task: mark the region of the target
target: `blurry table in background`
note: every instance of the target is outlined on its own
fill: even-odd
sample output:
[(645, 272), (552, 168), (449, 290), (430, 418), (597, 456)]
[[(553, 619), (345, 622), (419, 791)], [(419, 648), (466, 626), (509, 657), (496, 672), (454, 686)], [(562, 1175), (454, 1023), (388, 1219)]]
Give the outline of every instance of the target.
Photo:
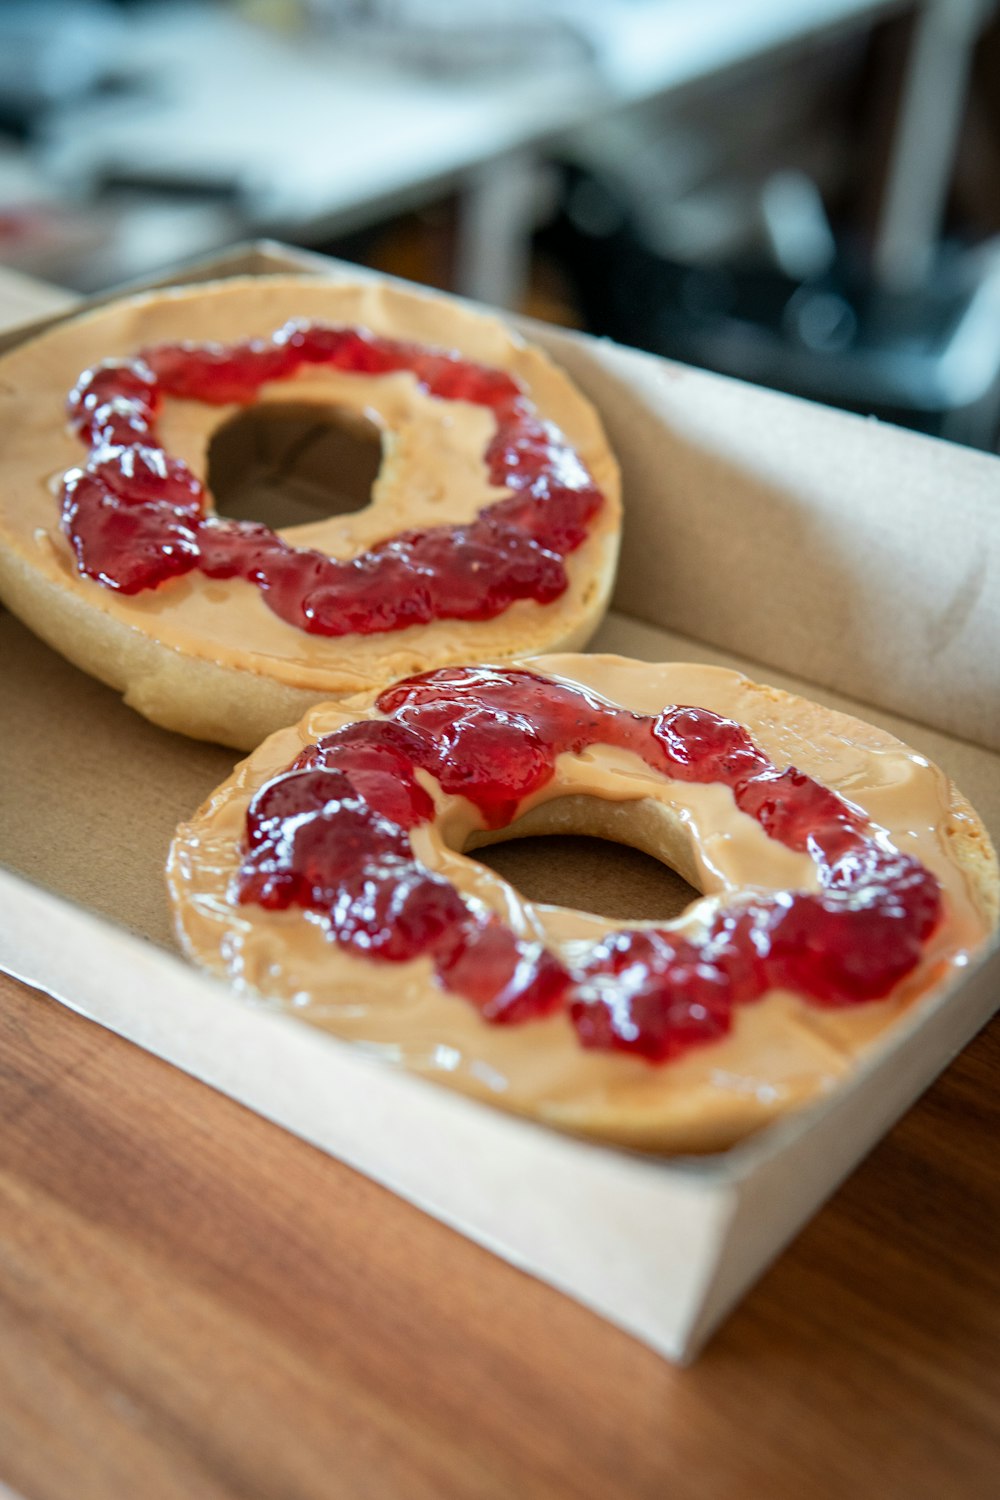
[[(290, 1134), (39, 993), (0, 973), (0, 1478), (27, 1500), (285, 1500), (511, 1500), (724, 1500), (745, 1494), (773, 1499), (994, 1500), (1000, 1444), (1000, 1267), (995, 1234), (1000, 1218), (1000, 1021), (983, 1032), (888, 1136), (750, 1294), (692, 1369), (679, 1371), (618, 1330)], [(0, 272), (0, 327), (65, 307), (67, 294)]]
[[(84, 274), (93, 290), (250, 234), (264, 234), (311, 245), (458, 189), (461, 207), (458, 291), (498, 306), (515, 305), (523, 278), (536, 161), (545, 148), (574, 129), (801, 45), (915, 7), (898, 0), (609, 0), (567, 7), (587, 45), (577, 58), (434, 77), (359, 53), (330, 30), (313, 34), (269, 29), (218, 5), (147, 5), (130, 10), (116, 69), (145, 84), (140, 92), (112, 93), (62, 109), (52, 119), (41, 158), (52, 181), (81, 195), (103, 184), (124, 184), (145, 197), (150, 233), (123, 225), (120, 255), (112, 247)], [(186, 251), (176, 246), (177, 225), (188, 235)]]

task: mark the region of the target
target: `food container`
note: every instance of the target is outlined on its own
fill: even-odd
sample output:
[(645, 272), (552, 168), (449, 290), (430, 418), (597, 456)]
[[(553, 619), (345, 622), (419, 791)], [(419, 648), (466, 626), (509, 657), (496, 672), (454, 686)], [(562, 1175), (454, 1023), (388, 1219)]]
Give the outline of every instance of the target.
[[(249, 1007), (178, 957), (170, 933), (162, 870), (172, 830), (230, 770), (234, 753), (157, 730), (2, 613), (0, 643), (4, 711), (0, 966), (325, 1149), (495, 1252), (581, 1301), (674, 1360), (688, 1361), (754, 1278), (1000, 1003), (1000, 949), (996, 943), (969, 965), (960, 983), (919, 1003), (831, 1096), (712, 1158), (659, 1160), (575, 1140), (383, 1066), (295, 1018)], [(615, 607), (593, 645), (649, 660), (682, 659), (727, 664), (883, 725), (943, 765), (1000, 837), (1000, 460), (578, 336), (526, 325), (596, 403), (623, 468), (627, 523)], [(298, 271), (343, 278), (370, 273), (267, 244), (243, 248), (168, 278), (177, 282), (242, 272)], [(522, 851), (531, 885), (574, 905), (571, 877), (540, 846)], [(627, 853), (609, 847), (601, 865), (607, 893), (642, 900)], [(11, 347), (41, 324), (7, 333), (0, 346)]]

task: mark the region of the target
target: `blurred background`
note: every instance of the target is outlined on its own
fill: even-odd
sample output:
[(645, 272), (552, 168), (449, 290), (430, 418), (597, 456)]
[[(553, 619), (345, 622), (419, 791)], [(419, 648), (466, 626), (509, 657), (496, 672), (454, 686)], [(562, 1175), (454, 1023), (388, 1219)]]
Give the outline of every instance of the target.
[(372, 0), (130, 0), (0, 0), (0, 267), (91, 294), (169, 269), (250, 237), (269, 236), (682, 360), (995, 451), (1000, 439), (1000, 27), (995, 0)]

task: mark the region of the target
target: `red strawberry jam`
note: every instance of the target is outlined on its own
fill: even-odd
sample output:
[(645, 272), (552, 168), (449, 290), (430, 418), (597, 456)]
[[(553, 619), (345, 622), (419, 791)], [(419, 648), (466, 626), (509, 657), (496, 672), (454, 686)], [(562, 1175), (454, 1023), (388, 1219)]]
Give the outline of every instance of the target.
[[(90, 449), (85, 466), (65, 476), (61, 520), (82, 573), (123, 594), (138, 594), (194, 570), (216, 579), (239, 577), (255, 585), (274, 614), (307, 633), (329, 637), (387, 632), (440, 619), (479, 621), (494, 618), (520, 599), (550, 604), (564, 593), (568, 582), (564, 558), (581, 545), (603, 498), (577, 454), (555, 427), (542, 420), (511, 375), (446, 353), (370, 334), (359, 329), (293, 322), (269, 337), (231, 345), (181, 343), (151, 347), (132, 361), (108, 361), (82, 374), (67, 401), (70, 424)], [(437, 399), (466, 401), (492, 410), (497, 426), (483, 457), (491, 484), (512, 491), (508, 497), (486, 507), (468, 524), (399, 533), (352, 560), (337, 560), (310, 549), (291, 547), (266, 526), (225, 520), (208, 513), (203, 486), (181, 461), (166, 453), (155, 437), (155, 419), (165, 396), (216, 404), (251, 404), (265, 383), (288, 378), (310, 363), (368, 377), (409, 371), (423, 391)]]
[[(789, 988), (817, 1006), (847, 1006), (883, 997), (914, 968), (942, 913), (939, 882), (922, 864), (881, 842), (861, 811), (795, 768), (777, 769), (740, 725), (704, 708), (672, 707), (653, 717), (618, 708), (583, 688), (522, 670), (447, 668), (405, 680), (384, 692), (376, 705), (387, 718), (348, 725), (304, 750), (290, 770), (264, 786), (251, 803), (236, 893), (239, 902), (307, 909), (326, 917), (332, 941), (386, 962), (428, 957), (441, 984), (473, 1004), (488, 1022), (513, 1025), (565, 1008), (585, 1048), (624, 1051), (658, 1064), (728, 1033), (734, 1006), (753, 1002), (773, 988)], [(520, 940), (499, 918), (479, 916), (448, 883), (422, 866), (412, 851), (408, 831), (434, 816), (433, 802), (416, 774), (424, 771), (446, 792), (468, 798), (491, 829), (513, 821), (523, 800), (552, 780), (558, 755), (600, 744), (631, 750), (664, 779), (727, 785), (739, 810), (756, 819), (769, 837), (813, 859), (821, 891), (754, 894), (718, 910), (706, 933), (696, 939), (666, 928), (617, 931), (595, 944), (572, 971), (541, 945)]]

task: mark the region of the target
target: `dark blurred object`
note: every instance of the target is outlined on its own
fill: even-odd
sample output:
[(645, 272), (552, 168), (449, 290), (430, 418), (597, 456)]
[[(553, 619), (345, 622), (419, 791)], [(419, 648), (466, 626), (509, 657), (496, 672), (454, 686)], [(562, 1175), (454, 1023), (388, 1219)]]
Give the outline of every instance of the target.
[[(892, 292), (874, 286), (861, 257), (842, 246), (809, 277), (790, 276), (791, 244), (786, 244), (784, 270), (778, 259), (684, 263), (650, 248), (623, 202), (608, 185), (575, 171), (568, 175), (564, 211), (543, 242), (569, 275), (588, 330), (666, 356), (979, 447), (994, 446), (1000, 409), (1000, 245), (993, 243), (968, 252), (957, 245), (942, 245), (930, 276), (916, 290)], [(800, 234), (803, 257), (823, 251), (824, 234), (787, 226), (788, 241)]]
[[(879, 180), (862, 129), (838, 161), (826, 147), (832, 122), (858, 117), (836, 94), (837, 67), (815, 81), (829, 92), (825, 118), (809, 99), (813, 80), (788, 75), (772, 79), (770, 93), (725, 98), (726, 109), (702, 115), (692, 147), (674, 120), (658, 136), (640, 121), (628, 151), (591, 148), (567, 167), (560, 215), (541, 241), (569, 279), (589, 330), (666, 356), (983, 448), (995, 448), (1000, 424), (1000, 240), (978, 223), (949, 218), (950, 188), (961, 149), (967, 78), (987, 8), (978, 0), (929, 5), (913, 19), (896, 77), (883, 71), (866, 79), (888, 121), (880, 204), (868, 223), (851, 211), (850, 177)], [(707, 155), (711, 166), (686, 182), (672, 160), (681, 144), (690, 159)], [(982, 132), (983, 115), (974, 89), (971, 116)], [(777, 109), (769, 139), (760, 120)], [(852, 59), (841, 58), (841, 85)]]

